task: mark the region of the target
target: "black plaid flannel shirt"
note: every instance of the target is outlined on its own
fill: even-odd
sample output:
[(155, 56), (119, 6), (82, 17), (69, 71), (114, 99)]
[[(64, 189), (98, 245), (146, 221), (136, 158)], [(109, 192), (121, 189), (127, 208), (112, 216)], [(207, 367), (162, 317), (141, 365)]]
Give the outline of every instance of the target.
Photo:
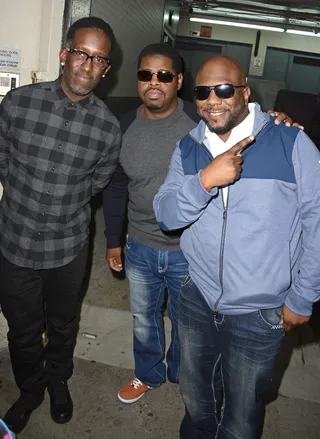
[(91, 217), (90, 198), (105, 187), (109, 181), (118, 162), (121, 139), (119, 123), (103, 102), (93, 94), (76, 103), (71, 102), (66, 96), (60, 86), (60, 78), (55, 81), (21, 87), (7, 94), (0, 107), (0, 180), (5, 190), (0, 205), (0, 248), (3, 254), (8, 260), (17, 265), (37, 269), (45, 269), (62, 266), (68, 263), (77, 255), (88, 239), (88, 230)]

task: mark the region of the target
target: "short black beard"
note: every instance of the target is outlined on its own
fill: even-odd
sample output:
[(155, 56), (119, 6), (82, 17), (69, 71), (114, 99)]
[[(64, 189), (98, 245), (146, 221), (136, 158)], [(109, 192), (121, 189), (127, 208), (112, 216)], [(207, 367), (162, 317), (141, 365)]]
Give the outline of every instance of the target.
[(218, 135), (223, 135), (227, 133), (233, 129), (237, 124), (237, 120), (234, 120), (234, 117), (227, 122), (225, 126), (219, 127), (213, 127), (210, 125), (209, 125), (208, 121), (204, 119), (207, 126), (210, 132), (212, 132)]
[(69, 87), (73, 94), (77, 95), (78, 96), (83, 96), (83, 97), (88, 95), (92, 90), (91, 88), (86, 90), (82, 89), (78, 89), (77, 87), (69, 86)]
[(220, 127), (212, 127), (205, 118), (204, 120), (210, 132), (212, 132), (218, 135), (223, 135), (231, 131), (231, 130), (242, 122), (246, 116), (244, 118), (243, 116), (245, 112), (246, 108), (245, 106), (242, 111), (236, 115), (232, 116), (231, 117), (225, 125)]
[(150, 105), (145, 105), (148, 110), (152, 111), (161, 110), (162, 108), (162, 107), (154, 105), (155, 104), (148, 104)]

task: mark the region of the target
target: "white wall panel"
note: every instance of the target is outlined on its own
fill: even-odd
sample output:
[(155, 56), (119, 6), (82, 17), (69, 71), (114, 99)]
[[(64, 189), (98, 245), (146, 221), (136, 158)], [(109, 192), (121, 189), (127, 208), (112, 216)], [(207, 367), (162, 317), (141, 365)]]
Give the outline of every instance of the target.
[(64, 5), (64, 0), (34, 0), (30, 1), (22, 0), (0, 0), (1, 13), (0, 40), (0, 44), (1, 48), (11, 48), (18, 49), (21, 54), (21, 61), (20, 68), (16, 70), (10, 70), (14, 73), (20, 73), (20, 85), (31, 84), (31, 71), (40, 72), (39, 77), (40, 80), (50, 80), (55, 79), (59, 71), (59, 54), (62, 31), (62, 21)]

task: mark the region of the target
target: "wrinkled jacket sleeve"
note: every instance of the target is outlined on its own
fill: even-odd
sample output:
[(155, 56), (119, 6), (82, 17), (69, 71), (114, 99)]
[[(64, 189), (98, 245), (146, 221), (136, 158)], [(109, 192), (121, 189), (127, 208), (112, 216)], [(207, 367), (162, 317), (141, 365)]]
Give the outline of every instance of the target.
[(295, 143), (292, 157), (297, 186), (297, 193), (298, 203), (302, 227), (302, 254), (299, 263), (299, 271), (288, 293), (285, 303), (288, 308), (293, 312), (297, 314), (307, 316), (312, 314), (312, 304), (320, 299), (320, 154), (316, 147), (305, 133), (302, 130), (298, 135)]
[(203, 187), (200, 180), (200, 171), (195, 175), (185, 175), (181, 159), (181, 151), (178, 143), (171, 160), (169, 167), (169, 171), (165, 181), (161, 186), (157, 194), (154, 199), (154, 209), (157, 221), (162, 229), (166, 231), (180, 229), (185, 227), (196, 221), (202, 214), (213, 196), (217, 194), (217, 189), (207, 192)]
[(8, 170), (9, 156), (10, 131), (10, 121), (13, 116), (12, 113), (12, 108), (10, 96), (10, 92), (9, 94), (5, 96), (0, 106), (0, 181), (3, 186), (7, 175)]

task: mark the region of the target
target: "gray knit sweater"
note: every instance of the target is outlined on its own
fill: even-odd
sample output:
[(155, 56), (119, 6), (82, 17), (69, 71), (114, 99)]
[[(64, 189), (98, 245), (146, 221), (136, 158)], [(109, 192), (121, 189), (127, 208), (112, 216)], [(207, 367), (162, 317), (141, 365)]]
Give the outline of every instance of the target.
[(185, 103), (179, 98), (177, 109), (166, 118), (157, 120), (150, 120), (141, 115), (141, 107), (139, 107), (134, 120), (124, 133), (120, 157), (120, 163), (129, 180), (128, 190), (129, 192), (128, 213), (129, 226), (128, 231), (133, 238), (142, 243), (156, 249), (167, 250), (179, 250), (179, 234), (166, 234), (159, 227), (154, 215), (153, 206), (153, 199), (168, 172), (168, 166), (177, 141), (195, 127), (198, 120), (193, 104)]

